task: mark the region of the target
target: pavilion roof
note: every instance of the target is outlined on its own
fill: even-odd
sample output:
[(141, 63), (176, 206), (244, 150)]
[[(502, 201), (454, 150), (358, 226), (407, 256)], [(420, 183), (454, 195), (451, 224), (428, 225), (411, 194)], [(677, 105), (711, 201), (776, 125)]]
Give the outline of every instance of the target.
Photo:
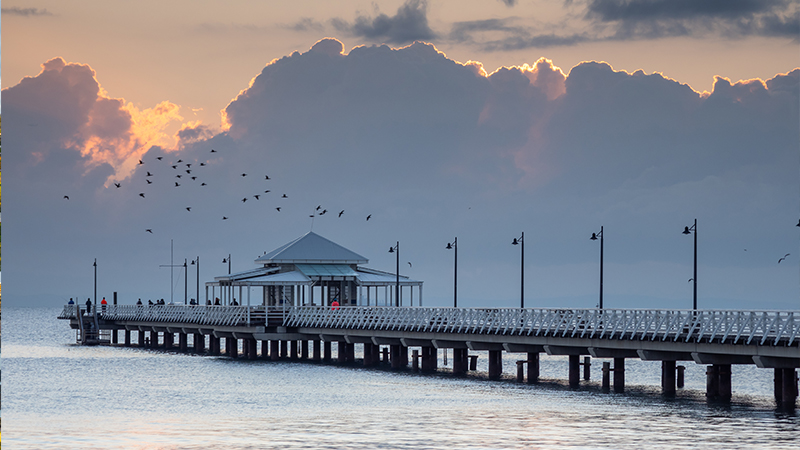
[(256, 259), (257, 264), (363, 264), (368, 263), (368, 259), (313, 232), (310, 232)]

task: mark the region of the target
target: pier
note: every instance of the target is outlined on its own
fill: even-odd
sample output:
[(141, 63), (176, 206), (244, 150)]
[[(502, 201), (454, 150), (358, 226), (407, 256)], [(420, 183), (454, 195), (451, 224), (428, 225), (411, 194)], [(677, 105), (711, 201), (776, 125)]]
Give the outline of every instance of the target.
[(452, 350), (452, 371), (457, 375), (476, 369), (477, 351), (488, 351), (488, 379), (501, 379), (504, 355), (525, 354), (517, 363), (517, 381), (538, 383), (540, 354), (568, 356), (567, 375), (570, 388), (580, 387), (581, 379), (590, 380), (592, 358), (603, 360), (601, 367), (603, 391), (625, 392), (625, 361), (632, 358), (661, 362), (661, 385), (664, 396), (674, 396), (684, 382), (683, 361), (706, 365), (706, 395), (711, 402), (731, 402), (731, 365), (753, 365), (774, 371), (775, 402), (780, 409), (794, 410), (798, 394), (797, 370), (800, 366), (800, 312), (772, 311), (525, 308), (431, 308), (422, 306), (422, 281), (409, 279), (398, 272), (393, 274), (363, 267), (369, 260), (310, 231), (305, 235), (255, 259), (256, 269), (219, 276), (206, 284), (206, 300), (197, 304), (118, 305), (115, 292), (112, 303), (89, 311), (79, 305), (66, 305), (58, 318), (69, 321), (79, 344), (133, 345), (232, 357), (332, 361), (332, 343), (336, 343), (339, 362), (355, 362), (355, 345), (362, 347), (364, 366), (388, 362), (396, 370), (408, 368), (428, 372), (438, 371), (439, 349)]
[(438, 349), (452, 349), (454, 373), (459, 374), (475, 368), (473, 351), (488, 351), (488, 379), (501, 378), (503, 355), (522, 353), (526, 356), (518, 362), (517, 380), (536, 384), (540, 354), (568, 356), (567, 374), (570, 387), (580, 386), (581, 365), (587, 378), (591, 358), (602, 360), (603, 387), (624, 393), (626, 358), (662, 362), (662, 394), (671, 397), (682, 384), (683, 372), (677, 362), (686, 361), (707, 366), (706, 394), (710, 401), (729, 402), (731, 398), (731, 365), (747, 364), (774, 371), (775, 402), (780, 409), (795, 409), (798, 390), (797, 370), (800, 365), (800, 323), (795, 312), (752, 311), (495, 308), (452, 308), (351, 306), (347, 307), (303, 306), (108, 305), (105, 309), (88, 314), (78, 305), (66, 305), (59, 316), (76, 329), (78, 342), (158, 347), (211, 355), (225, 354), (233, 358), (306, 359), (328, 362), (332, 357), (332, 343), (336, 342), (339, 362), (354, 362), (355, 345), (363, 346), (363, 365), (370, 366), (387, 360), (395, 370), (411, 366), (422, 371), (437, 371)]

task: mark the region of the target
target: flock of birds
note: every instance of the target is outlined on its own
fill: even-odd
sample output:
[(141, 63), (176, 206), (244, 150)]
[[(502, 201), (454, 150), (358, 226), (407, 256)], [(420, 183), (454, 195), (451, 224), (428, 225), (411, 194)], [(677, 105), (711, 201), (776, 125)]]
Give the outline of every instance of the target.
[[(175, 172), (174, 188), (180, 188), (186, 181), (197, 182), (199, 177), (192, 167), (193, 163), (184, 162), (182, 159), (179, 159), (171, 164), (167, 163)], [(266, 194), (270, 193), (271, 189), (266, 189), (262, 192), (241, 198), (241, 202), (245, 203), (252, 198), (258, 201)], [(318, 205), (309, 217), (313, 218), (327, 214), (328, 210), (323, 208), (322, 205)], [(145, 180), (148, 186), (153, 183), (154, 174), (146, 170)], [(118, 189), (122, 188), (122, 182), (113, 182), (114, 188)], [(196, 166), (203, 167), (209, 166), (207, 162), (194, 163)], [(338, 213), (338, 218), (341, 218), (346, 211), (341, 209)], [(144, 232), (154, 234), (153, 228), (146, 228)], [(145, 192), (139, 192), (138, 197), (147, 198)], [(199, 184), (200, 187), (208, 186), (207, 182), (201, 181)], [(264, 181), (270, 181), (272, 178), (268, 175), (264, 175)], [(164, 161), (164, 156), (157, 156), (155, 159), (159, 161)], [(143, 160), (139, 158), (138, 165), (141, 166), (146, 164)], [(192, 206), (186, 206), (185, 209), (188, 213), (192, 211)], [(277, 212), (281, 212), (282, 206), (277, 206), (274, 208)], [(229, 220), (229, 216), (223, 215), (220, 220)], [(287, 194), (283, 193), (280, 198), (285, 199), (289, 198)], [(240, 173), (242, 178), (248, 177), (248, 173)], [(373, 217), (370, 213), (365, 220), (368, 221)], [(210, 153), (218, 153), (216, 149), (211, 149)], [(68, 200), (70, 199), (68, 195), (64, 195), (63, 199)]]

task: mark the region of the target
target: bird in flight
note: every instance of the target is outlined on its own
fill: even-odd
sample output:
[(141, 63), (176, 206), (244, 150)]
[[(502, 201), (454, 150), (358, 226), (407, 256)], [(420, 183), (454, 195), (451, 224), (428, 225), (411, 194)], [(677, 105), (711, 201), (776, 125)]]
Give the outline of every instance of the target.
[(246, 197), (242, 199), (242, 201), (243, 203), (247, 201), (247, 198)]
[(65, 195), (64, 194), (63, 198), (69, 200), (69, 196)]
[(152, 176), (152, 175), (148, 170), (146, 176), (148, 177)]
[(157, 157), (157, 161), (158, 159), (159, 161), (163, 159), (163, 158), (164, 157), (161, 156)]
[(191, 178), (192, 180), (196, 180), (197, 178), (197, 176), (192, 176)]
[(242, 177), (246, 177), (248, 175), (246, 173), (242, 173), (241, 175)]
[(191, 211), (191, 207), (186, 207), (186, 210), (190, 212)]
[(228, 217), (224, 216), (223, 215), (222, 220), (228, 220)]
[(288, 198), (288, 197), (285, 193), (284, 195), (283, 193), (282, 198)]
[(778, 264), (779, 263), (784, 260), (789, 256), (791, 255), (788, 253), (778, 260)]
[(692, 282), (693, 280), (693, 278), (691, 278), (686, 282)]
[(189, 168), (191, 167), (191, 163), (187, 163), (186, 165), (188, 169)]
[(146, 229), (145, 231), (152, 234), (153, 233), (152, 229)]
[(211, 153), (217, 152), (215, 151), (217, 150), (212, 149), (211, 148)]
[(407, 262), (410, 268), (412, 267), (412, 266), (411, 262)]
[(204, 181), (202, 184), (201, 182), (201, 186), (206, 186), (207, 185)]
[(256, 194), (258, 195), (254, 195), (254, 198), (257, 200), (259, 200), (260, 195)]
[(265, 178), (266, 180), (270, 180), (270, 177), (267, 175), (265, 175)]
[(171, 167), (174, 169), (178, 168), (177, 167), (177, 165), (172, 165)]
[(182, 159), (180, 159), (175, 163), (177, 164), (178, 163), (182, 163), (183, 162)]
[(114, 184), (116, 188), (120, 188), (121, 186), (121, 184), (116, 182)]
[(317, 211), (321, 209), (321, 205), (318, 205), (315, 209), (316, 211), (317, 209)]
[(181, 174), (177, 174), (176, 176), (177, 178), (181, 178), (183, 176)]
[(269, 190), (265, 190), (264, 193), (268, 193), (271, 191)]
[(145, 198), (145, 194), (144, 193), (140, 193), (139, 196), (143, 198)]
[(276, 207), (276, 209), (279, 213), (281, 211), (281, 207)]
[(175, 187), (179, 187), (181, 185), (177, 182), (175, 182)]
[(344, 212), (344, 210), (343, 210), (338, 213), (338, 217), (341, 217)]
[(152, 184), (152, 181), (148, 179), (146, 179), (147, 184)]
[(324, 215), (327, 211), (325, 208), (323, 211), (318, 214), (320, 215)]
[(189, 169), (187, 169), (186, 172), (187, 174), (191, 174), (191, 170)]
[(370, 220), (371, 216), (371, 214), (366, 217), (366, 221)]
[(200, 166), (205, 166), (206, 165), (203, 161), (202, 163), (201, 161)]
[(140, 159), (139, 158), (138, 163), (139, 165), (143, 165), (143, 161)]

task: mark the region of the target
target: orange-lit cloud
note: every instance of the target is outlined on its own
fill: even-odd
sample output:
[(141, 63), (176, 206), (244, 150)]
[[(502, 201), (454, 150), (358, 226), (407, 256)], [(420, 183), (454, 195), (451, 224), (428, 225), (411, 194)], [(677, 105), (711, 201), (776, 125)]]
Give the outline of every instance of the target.
[(59, 148), (77, 151), (84, 157), (86, 171), (104, 164), (110, 165), (114, 170), (107, 183), (129, 177), (139, 160), (151, 147), (157, 145), (168, 151), (176, 149), (176, 140), (165, 132), (173, 122), (183, 121), (178, 105), (165, 101), (152, 108), (141, 109), (120, 98), (113, 98), (100, 86), (94, 70), (87, 64), (67, 63), (62, 57), (56, 57), (42, 64), (42, 70), (36, 77), (27, 77), (14, 87), (3, 90), (3, 101), (22, 114), (31, 125), (35, 125), (37, 148), (31, 149), (41, 160), (49, 152)]

